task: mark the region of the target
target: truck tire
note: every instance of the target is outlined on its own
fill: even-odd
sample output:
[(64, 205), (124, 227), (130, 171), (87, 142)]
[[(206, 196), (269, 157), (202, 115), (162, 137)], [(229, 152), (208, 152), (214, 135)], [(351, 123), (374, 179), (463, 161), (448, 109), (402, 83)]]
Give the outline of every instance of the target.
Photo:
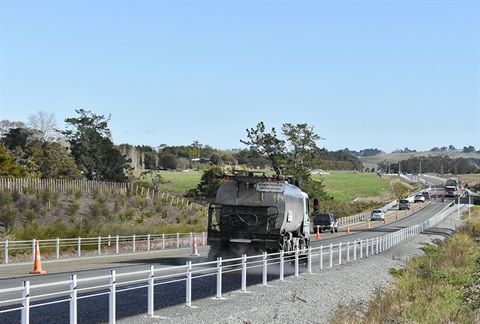
[(338, 231), (338, 227), (336, 227), (335, 230), (336, 234)]

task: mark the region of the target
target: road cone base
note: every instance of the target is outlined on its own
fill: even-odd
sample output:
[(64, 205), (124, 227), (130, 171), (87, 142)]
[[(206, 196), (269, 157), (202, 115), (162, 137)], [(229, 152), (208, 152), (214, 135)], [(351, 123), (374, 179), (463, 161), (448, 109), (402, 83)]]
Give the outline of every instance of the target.
[(36, 271), (31, 271), (28, 273), (33, 274), (46, 274), (46, 271), (42, 270), (38, 270)]

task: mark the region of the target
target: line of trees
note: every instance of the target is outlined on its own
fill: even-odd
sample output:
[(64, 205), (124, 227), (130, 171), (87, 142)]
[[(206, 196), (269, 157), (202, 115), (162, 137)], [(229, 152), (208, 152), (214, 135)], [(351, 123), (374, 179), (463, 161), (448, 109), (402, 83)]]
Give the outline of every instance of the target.
[(130, 162), (113, 144), (108, 126), (109, 119), (86, 110), (80, 109), (75, 112), (80, 116), (66, 119), (67, 129), (62, 131), (57, 130), (53, 115), (42, 112), (29, 118), (30, 122), (29, 126), (21, 122), (2, 121), (1, 126), (2, 134), (0, 148), (0, 177), (26, 177), (48, 179), (84, 179), (101, 181), (124, 182), (128, 180), (131, 169)]
[(405, 172), (410, 173), (425, 173), (450, 174), (462, 174), (475, 173), (479, 172), (479, 167), (472, 159), (456, 158), (453, 159), (446, 155), (444, 156), (432, 156), (426, 157), (422, 156), (416, 157), (411, 157), (408, 159), (393, 163), (391, 162), (383, 162), (378, 165), (378, 170), (386, 173), (390, 172), (391, 173)]

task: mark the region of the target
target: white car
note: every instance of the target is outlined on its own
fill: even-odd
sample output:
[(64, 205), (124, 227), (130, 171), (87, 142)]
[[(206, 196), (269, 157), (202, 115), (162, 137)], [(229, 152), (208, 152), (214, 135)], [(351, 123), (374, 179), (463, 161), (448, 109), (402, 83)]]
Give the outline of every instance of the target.
[(371, 217), (369, 218), (373, 221), (374, 220), (385, 220), (385, 213), (380, 209), (376, 209), (371, 212)]
[(414, 199), (414, 203), (421, 202), (425, 202), (425, 198), (422, 194), (419, 194), (415, 195)]

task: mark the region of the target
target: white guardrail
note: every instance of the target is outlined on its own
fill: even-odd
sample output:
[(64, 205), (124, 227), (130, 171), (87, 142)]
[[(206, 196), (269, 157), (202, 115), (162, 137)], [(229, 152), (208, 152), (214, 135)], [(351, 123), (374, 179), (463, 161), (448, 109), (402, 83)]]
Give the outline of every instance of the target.
[[(78, 279), (75, 274), (71, 275), (70, 280), (32, 285), (28, 281), (24, 281), (21, 287), (4, 289), (0, 289), (0, 296), (16, 293), (19, 297), (0, 301), (0, 315), (10, 312), (21, 312), (21, 323), (26, 324), (30, 323), (30, 313), (31, 309), (59, 303), (69, 303), (69, 321), (73, 324), (77, 323), (77, 302), (82, 299), (100, 296), (108, 296), (108, 311), (109, 323), (116, 323), (116, 302), (117, 294), (128, 290), (147, 289), (147, 316), (154, 316), (155, 304), (154, 290), (156, 286), (185, 282), (185, 306), (192, 307), (192, 281), (207, 276), (216, 277), (216, 298), (222, 298), (222, 274), (233, 272), (241, 272), (241, 292), (247, 291), (247, 270), (257, 268), (262, 270), (262, 285), (267, 286), (267, 274), (271, 277), (276, 275), (268, 272), (268, 266), (277, 264), (280, 270), (276, 272), (280, 281), (284, 280), (284, 267), (287, 262), (294, 263), (294, 276), (298, 278), (300, 271), (300, 261), (306, 264), (306, 271), (310, 274), (315, 266), (320, 271), (347, 262), (351, 262), (387, 251), (391, 247), (434, 226), (453, 211), (447, 207), (442, 211), (423, 223), (388, 234), (363, 240), (327, 245), (296, 252), (292, 255), (286, 255), (284, 252), (251, 256), (243, 255), (239, 258), (227, 259), (193, 264), (188, 260), (184, 266), (177, 266), (165, 268), (156, 268), (152, 266), (142, 271), (118, 274), (112, 269), (109, 275)], [(38, 289), (62, 285), (66, 287), (63, 291), (48, 294), (32, 293)], [(81, 286), (86, 282), (97, 282), (94, 293), (91, 288)], [(144, 275), (145, 279), (136, 279), (140, 275)]]
[[(128, 253), (144, 251), (161, 250), (172, 248), (193, 247), (194, 235), (197, 240), (198, 244), (206, 245), (206, 232), (196, 233), (191, 232), (189, 233), (163, 234), (154, 234), (123, 236), (115, 235), (101, 236), (88, 238), (46, 239), (38, 240), (34, 239), (30, 240), (0, 241), (0, 247), (4, 252), (4, 256), (3, 261), (0, 257), (0, 263), (9, 264), (9, 256), (21, 253), (31, 252), (32, 260), (35, 261), (35, 250), (37, 240), (41, 246), (42, 254), (42, 259), (48, 260), (53, 257), (45, 257), (45, 251), (54, 251), (55, 256), (52, 258), (57, 259), (72, 257), (72, 250), (76, 257), (112, 254)], [(71, 251), (62, 256), (63, 251)]]

